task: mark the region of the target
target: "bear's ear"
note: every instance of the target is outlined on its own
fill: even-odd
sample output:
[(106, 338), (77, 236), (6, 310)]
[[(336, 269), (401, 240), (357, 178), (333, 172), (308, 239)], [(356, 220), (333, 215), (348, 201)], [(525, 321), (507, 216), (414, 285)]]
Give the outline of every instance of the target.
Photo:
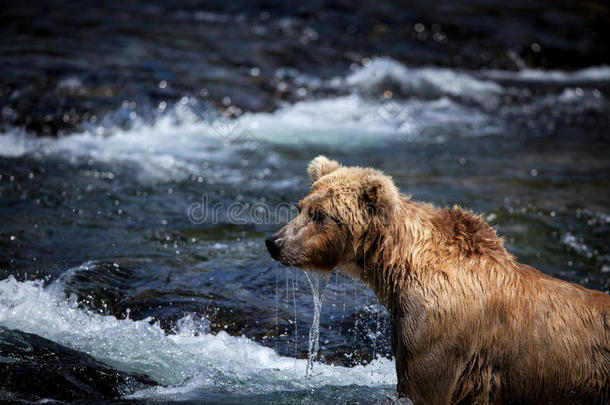
[(308, 166), (307, 171), (312, 182), (316, 182), (319, 178), (336, 170), (342, 166), (339, 163), (324, 156), (320, 155), (312, 160)]
[(364, 203), (369, 209), (373, 209), (377, 211), (389, 211), (399, 203), (399, 193), (391, 178), (379, 172), (375, 171), (362, 179), (361, 198)]

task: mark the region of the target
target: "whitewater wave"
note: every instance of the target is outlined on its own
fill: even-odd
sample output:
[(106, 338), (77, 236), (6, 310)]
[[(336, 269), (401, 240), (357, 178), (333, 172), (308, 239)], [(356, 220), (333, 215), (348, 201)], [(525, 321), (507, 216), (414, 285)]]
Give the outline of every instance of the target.
[[(268, 145), (334, 147), (348, 151), (352, 148), (366, 148), (384, 143), (441, 143), (453, 136), (467, 138), (505, 133), (512, 123), (511, 112), (530, 113), (533, 121), (547, 108), (563, 104), (561, 115), (568, 116), (572, 108), (577, 112), (585, 108), (603, 112), (607, 110), (607, 102), (599, 90), (578, 88), (581, 82), (610, 81), (610, 67), (599, 67), (573, 72), (526, 70), (515, 72), (491, 71), (470, 72), (441, 68), (410, 68), (388, 58), (376, 58), (361, 68), (342, 78), (331, 79), (326, 85), (347, 94), (324, 99), (310, 100), (285, 105), (272, 113), (246, 113), (235, 119), (210, 119), (212, 115), (198, 116), (187, 103), (179, 102), (153, 122), (136, 122), (129, 130), (113, 129), (109, 134), (102, 128), (58, 138), (31, 137), (16, 129), (0, 136), (0, 156), (17, 157), (33, 154), (57, 157), (70, 162), (89, 161), (134, 167), (136, 179), (141, 182), (181, 181), (193, 176), (214, 177), (203, 166), (251, 159), (277, 161)], [(494, 81), (502, 79), (522, 82), (526, 88), (530, 81), (554, 81), (565, 86), (517, 105), (504, 105), (504, 96), (516, 92)], [(397, 84), (408, 97), (379, 98), (379, 90), (389, 81)], [(375, 88), (374, 97), (366, 92)]]
[(353, 90), (371, 90), (389, 82), (396, 84), (410, 96), (423, 97), (455, 97), (465, 100), (473, 101), (485, 106), (497, 106), (499, 98), (507, 92), (507, 87), (496, 81), (509, 81), (513, 84), (552, 83), (568, 86), (587, 85), (594, 83), (607, 83), (610, 79), (610, 66), (595, 66), (571, 72), (555, 70), (531, 69), (527, 68), (517, 71), (491, 70), (472, 71), (435, 67), (424, 67), (412, 68), (404, 65), (390, 58), (375, 58), (361, 68), (344, 78), (336, 78), (331, 81), (331, 85), (337, 88), (349, 88)]
[[(84, 352), (120, 370), (147, 375), (161, 385), (131, 395), (136, 398), (164, 397), (208, 390), (237, 393), (266, 393), (307, 389), (324, 386), (391, 386), (397, 383), (393, 361), (381, 358), (365, 366), (345, 367), (317, 364), (312, 375), (306, 379), (305, 372), (307, 361), (281, 356), (271, 349), (244, 337), (233, 337), (224, 332), (210, 334), (205, 321), (189, 315), (179, 321), (175, 334), (166, 334), (158, 324), (146, 319), (137, 321), (96, 314), (79, 307), (75, 297), (66, 298), (61, 278), (44, 288), (42, 281), (18, 281), (11, 276), (0, 282), (0, 325), (36, 334), (61, 344)], [(87, 264), (70, 271), (66, 274), (86, 268)]]
[(386, 142), (441, 142), (445, 139), (442, 131), (436, 136), (429, 138), (420, 136), (424, 128), (451, 126), (453, 131), (463, 130), (474, 136), (488, 134), (494, 131), (494, 125), (485, 115), (470, 107), (459, 105), (446, 98), (434, 100), (403, 102), (392, 101), (374, 102), (354, 94), (330, 99), (307, 101), (285, 106), (273, 113), (248, 113), (233, 121), (216, 121), (184, 122), (176, 126), (171, 118), (161, 119), (150, 125), (142, 125), (126, 130), (118, 130), (109, 136), (86, 132), (58, 138), (31, 137), (17, 130), (0, 136), (0, 156), (17, 157), (33, 154), (57, 157), (73, 163), (94, 161), (113, 165), (118, 164), (135, 166), (136, 180), (145, 183), (183, 180), (191, 176), (203, 176), (205, 171), (202, 162), (207, 165), (255, 157), (271, 161), (275, 158), (268, 153), (255, 155), (263, 145), (294, 145), (302, 147), (313, 145), (332, 147), (340, 145), (344, 150), (374, 146)]
[(435, 94), (439, 96), (458, 96), (482, 103), (488, 103), (495, 102), (494, 98), (502, 93), (503, 89), (501, 85), (489, 80), (479, 79), (472, 73), (457, 71), (453, 69), (432, 67), (428, 68), (410, 68), (390, 58), (376, 58), (362, 68), (351, 74), (344, 79), (334, 79), (335, 86), (347, 86), (352, 88), (369, 90), (387, 81), (392, 81), (399, 84), (403, 90), (412, 93), (418, 93), (425, 92)]
[(523, 69), (515, 72), (498, 70), (492, 70), (484, 73), (484, 77), (491, 79), (502, 79), (522, 81), (551, 82), (559, 82), (567, 85), (576, 82), (604, 82), (610, 80), (610, 66), (596, 66), (570, 72), (555, 70), (531, 69)]

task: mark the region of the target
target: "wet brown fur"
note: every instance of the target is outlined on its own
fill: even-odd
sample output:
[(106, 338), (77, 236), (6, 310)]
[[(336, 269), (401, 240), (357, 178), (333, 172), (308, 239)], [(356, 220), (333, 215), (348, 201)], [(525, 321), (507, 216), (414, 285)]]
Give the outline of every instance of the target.
[(357, 167), (345, 167), (323, 157), (313, 160), (308, 170), (313, 182), (311, 192), (301, 203), (301, 214), (278, 233), (286, 245), (279, 260), (286, 264), (323, 271), (340, 267), (369, 285), (392, 315), (392, 345), (396, 360), (399, 395), (408, 397), (416, 404), (610, 404), (610, 296), (548, 276), (529, 266), (518, 263), (504, 248), (502, 240), (481, 217), (461, 208), (440, 209), (429, 204), (416, 202), (398, 192), (390, 178), (377, 170)]

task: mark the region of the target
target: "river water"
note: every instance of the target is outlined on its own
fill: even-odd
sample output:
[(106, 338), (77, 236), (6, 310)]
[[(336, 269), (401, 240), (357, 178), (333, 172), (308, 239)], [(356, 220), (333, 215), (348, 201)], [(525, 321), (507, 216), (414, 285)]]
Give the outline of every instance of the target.
[[(282, 267), (268, 258), (263, 241), (295, 214), (292, 205), (307, 193), (306, 164), (321, 153), (348, 165), (376, 166), (391, 175), (403, 193), (443, 206), (464, 205), (479, 213), (503, 235), (507, 248), (522, 261), (555, 276), (606, 292), (610, 289), (610, 142), (610, 68), (591, 56), (591, 66), (527, 66), (528, 54), (507, 56), (507, 64), (483, 68), (474, 62), (444, 66), (419, 54), (413, 63), (389, 44), (383, 52), (372, 52), (354, 62), (307, 69), (308, 62), (295, 55), (297, 69), (265, 64), (247, 51), (242, 67), (212, 58), (200, 71), (216, 77), (190, 78), (190, 86), (177, 86), (176, 70), (171, 74), (129, 59), (123, 68), (135, 82), (128, 95), (125, 88), (111, 89), (112, 97), (103, 98), (106, 75), (82, 64), (39, 88), (42, 100), (36, 109), (28, 101), (38, 82), (15, 84), (21, 92), (5, 103), (0, 159), (0, 326), (31, 333), (84, 353), (119, 371), (147, 376), (151, 382), (124, 390), (123, 400), (187, 400), (214, 403), (326, 403), (393, 401), (396, 381), (389, 340), (389, 316), (365, 286), (336, 272), (328, 280), (319, 314), (319, 351), (316, 363), (307, 375), (310, 330), (315, 310), (308, 278), (301, 270)], [(251, 17), (231, 11), (212, 13), (187, 8), (171, 17), (212, 24), (215, 34), (226, 19), (242, 30)], [(317, 42), (324, 30), (303, 31), (308, 18), (268, 15), (256, 8), (256, 18), (270, 21), (267, 30), (300, 29), (295, 41)], [(12, 67), (11, 73), (26, 82), (32, 71), (44, 66), (50, 78), (55, 63), (76, 63), (74, 59), (48, 55), (29, 67)], [(61, 92), (63, 102), (80, 105), (71, 114), (40, 118), (35, 114), (49, 110)], [(231, 82), (232, 69), (260, 84), (260, 93), (249, 82)], [(144, 33), (122, 33), (137, 43), (151, 40)], [(85, 60), (90, 48), (65, 50)], [(261, 32), (262, 42), (271, 48), (274, 33)], [(10, 60), (34, 58), (32, 49)], [(138, 68), (153, 70), (138, 82)], [(195, 46), (175, 39), (174, 48)], [(183, 69), (194, 69), (186, 54)], [(171, 45), (162, 42), (159, 53)]]

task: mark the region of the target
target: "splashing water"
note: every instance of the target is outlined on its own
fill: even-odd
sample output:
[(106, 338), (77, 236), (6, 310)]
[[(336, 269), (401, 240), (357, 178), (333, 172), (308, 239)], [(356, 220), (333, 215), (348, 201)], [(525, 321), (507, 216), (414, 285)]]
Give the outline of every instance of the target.
[[(316, 367), (320, 374), (303, 377), (310, 364), (304, 360), (281, 356), (271, 348), (263, 346), (245, 337), (231, 336), (223, 331), (211, 335), (208, 320), (188, 315), (178, 321), (174, 333), (167, 333), (149, 318), (137, 321), (93, 313), (80, 307), (74, 296), (66, 297), (63, 277), (45, 287), (42, 281), (18, 281), (12, 276), (0, 281), (0, 326), (36, 334), (74, 349), (82, 351), (107, 364), (124, 371), (146, 375), (160, 385), (133, 393), (129, 398), (192, 399), (213, 392), (235, 393), (240, 395), (290, 392), (327, 386), (342, 387), (352, 386), (369, 387), (373, 390), (391, 388), (396, 382), (393, 360), (379, 359), (366, 366), (345, 367), (321, 364)], [(82, 266), (67, 273), (81, 271)]]
[(328, 284), (330, 278), (330, 274), (326, 274), (322, 275), (318, 273), (305, 271), (305, 274), (311, 287), (314, 307), (314, 315), (312, 325), (309, 333), (308, 360), (306, 370), (306, 377), (310, 376), (313, 369), (313, 364), (317, 357), (319, 350), (320, 321), (320, 317), (324, 293)]

